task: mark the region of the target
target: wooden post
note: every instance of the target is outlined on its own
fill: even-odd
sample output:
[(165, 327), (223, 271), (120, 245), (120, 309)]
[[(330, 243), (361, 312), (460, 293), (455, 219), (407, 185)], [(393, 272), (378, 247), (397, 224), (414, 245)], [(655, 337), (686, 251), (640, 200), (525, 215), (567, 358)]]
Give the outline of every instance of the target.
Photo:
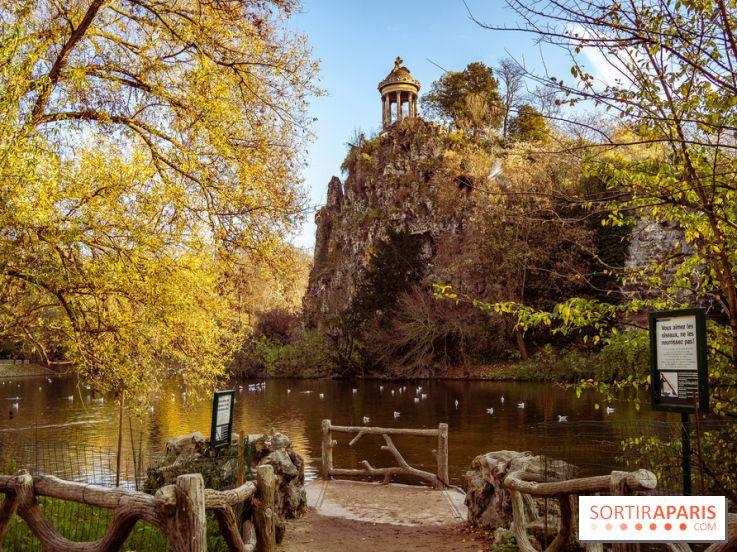
[(238, 449), (237, 472), (237, 477), (236, 486), (239, 487), (243, 484), (244, 480), (244, 473), (245, 451), (245, 434), (244, 430), (239, 431)]
[[(626, 496), (629, 494), (627, 480), (628, 472), (616, 471), (612, 471), (610, 477), (609, 491), (612, 496)], [(637, 548), (636, 544), (617, 542), (612, 544), (612, 552), (634, 552)]]
[(435, 486), (438, 488), (449, 486), (448, 459), (448, 424), (444, 423), (440, 423), (438, 427), (438, 438), (437, 461), (437, 477), (438, 481)]
[(207, 552), (207, 534), (205, 508), (205, 488), (202, 474), (196, 473), (177, 476), (175, 492), (176, 497), (175, 526), (178, 532), (172, 542), (174, 552)]
[(121, 391), (120, 396), (119, 424), (118, 431), (117, 455), (116, 464), (116, 487), (119, 487), (120, 481), (123, 435), (123, 428), (124, 406), (125, 396), (124, 391)]
[(327, 418), (322, 421), (322, 478), (326, 480), (330, 478), (330, 473), (333, 468), (333, 460), (332, 453), (333, 443), (331, 429), (331, 421)]
[(257, 544), (256, 548), (257, 552), (276, 552), (276, 546), (274, 502), (275, 488), (275, 482), (273, 466), (266, 464), (257, 467), (256, 494), (256, 505), (253, 516), (257, 535)]
[(517, 547), (520, 552), (537, 552), (535, 548), (531, 543), (527, 531), (527, 520), (525, 512), (525, 502), (523, 494), (521, 492), (509, 489), (509, 492), (512, 505), (513, 515), (513, 526)]
[(3, 543), (13, 517), (15, 515), (17, 508), (17, 498), (13, 495), (6, 495), (0, 513), (0, 552), (4, 551)]
[(257, 537), (255, 527), (252, 521), (248, 520), (243, 523), (242, 528), (242, 541), (244, 545), (244, 549), (248, 552), (254, 552), (256, 548), (257, 544)]
[(566, 494), (562, 494), (557, 497), (560, 507), (560, 515), (558, 533), (552, 542), (545, 550), (545, 552), (555, 552), (568, 549), (568, 543), (574, 531), (575, 522), (573, 513), (575, 508), (576, 497)]

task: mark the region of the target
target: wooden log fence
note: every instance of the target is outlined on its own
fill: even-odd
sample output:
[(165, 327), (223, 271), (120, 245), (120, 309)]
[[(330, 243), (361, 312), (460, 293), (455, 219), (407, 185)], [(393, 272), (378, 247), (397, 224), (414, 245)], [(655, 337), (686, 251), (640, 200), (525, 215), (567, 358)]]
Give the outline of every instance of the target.
[[(102, 552), (119, 550), (139, 519), (159, 529), (165, 536), (174, 552), (207, 552), (206, 510), (213, 510), (222, 534), (230, 550), (240, 552), (272, 552), (276, 550), (274, 504), (275, 484), (273, 466), (258, 466), (256, 482), (247, 482), (233, 490), (219, 491), (205, 488), (201, 474), (188, 474), (177, 477), (176, 484), (163, 487), (152, 496), (142, 492), (66, 481), (47, 475), (32, 476), (25, 470), (21, 470), (14, 476), (0, 476), (0, 493), (6, 494), (0, 513), (0, 550), (13, 515), (19, 515), (38, 539), (45, 551), (64, 552)], [(112, 522), (105, 535), (95, 542), (75, 542), (67, 539), (54, 528), (41, 510), (36, 499), (40, 495), (113, 510)], [(240, 529), (232, 507), (243, 502), (250, 503), (254, 521), (246, 521)]]
[[(432, 483), (435, 488), (441, 488), (449, 486), (448, 479), (448, 424), (440, 423), (437, 429), (419, 429), (341, 426), (332, 425), (330, 419), (324, 419), (322, 423), (322, 479), (329, 479), (336, 476), (383, 476), (383, 484), (389, 483), (394, 475), (407, 475), (414, 476)], [(349, 433), (356, 434), (348, 444), (353, 447), (364, 435), (381, 435), (386, 443), (380, 448), (391, 453), (398, 465), (390, 467), (380, 468), (373, 467), (366, 459), (361, 462), (363, 468), (359, 469), (335, 468), (333, 464), (333, 449), (338, 443), (333, 438), (333, 432)], [(437, 464), (437, 470), (434, 474), (411, 466), (404, 458), (393, 442), (392, 435), (407, 435), (433, 437), (437, 438), (437, 449), (431, 450)]]
[[(545, 552), (556, 552), (566, 549), (576, 528), (576, 496), (604, 492), (614, 495), (626, 495), (632, 492), (653, 490), (657, 485), (657, 478), (652, 472), (643, 469), (632, 472), (614, 471), (609, 475), (546, 482), (541, 479), (541, 474), (523, 468), (509, 473), (502, 483), (510, 494), (514, 519), (513, 530), (518, 548), (522, 552), (538, 552), (529, 539), (528, 526), (530, 521), (528, 517), (530, 510), (530, 497), (552, 498), (557, 499), (560, 507), (560, 516), (557, 534)], [(600, 542), (586, 545), (587, 551), (594, 552), (602, 549)], [(624, 552), (628, 545), (615, 544), (612, 552)]]
[[(657, 487), (657, 478), (652, 472), (642, 469), (631, 472), (614, 471), (607, 475), (547, 482), (528, 465), (507, 475), (502, 484), (509, 491), (512, 505), (514, 523), (512, 527), (519, 552), (538, 552), (530, 541), (528, 534), (529, 522), (536, 521), (534, 512), (531, 506), (531, 497), (551, 498), (559, 500), (560, 516), (557, 534), (545, 552), (557, 552), (567, 548), (576, 526), (577, 496), (604, 492), (613, 496), (625, 496), (638, 491), (651, 491)], [(737, 515), (729, 513), (727, 542), (711, 544), (704, 552), (730, 552), (737, 541)], [(639, 545), (631, 543), (614, 543), (611, 548), (612, 552), (635, 552), (639, 550)], [(684, 543), (666, 543), (671, 552), (693, 552), (689, 545)], [(587, 543), (585, 549), (589, 552), (603, 552), (604, 548), (602, 543)]]

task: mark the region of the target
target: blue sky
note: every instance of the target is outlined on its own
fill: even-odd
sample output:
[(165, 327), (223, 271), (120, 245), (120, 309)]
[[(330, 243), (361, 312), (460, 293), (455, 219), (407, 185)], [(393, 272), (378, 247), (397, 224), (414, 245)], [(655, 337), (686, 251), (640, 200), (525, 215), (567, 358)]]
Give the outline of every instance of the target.
[[(405, 65), (421, 83), (420, 96), (443, 74), (433, 62), (450, 71), (461, 70), (470, 62), (479, 61), (494, 67), (501, 58), (512, 57), (541, 72), (545, 66), (551, 74), (562, 77), (569, 73), (570, 64), (556, 51), (546, 51), (543, 55), (530, 34), (485, 30), (472, 22), (462, 0), (363, 0), (303, 0), (302, 11), (293, 16), (290, 26), (308, 38), (315, 58), (320, 62), (320, 86), (327, 95), (313, 100), (309, 115), (317, 119), (311, 128), (316, 138), (307, 151), (307, 166), (303, 172), (310, 204), (316, 208), (324, 204), (329, 180), (334, 175), (341, 177), (340, 165), (347, 151), (347, 143), (358, 129), (370, 135), (378, 131), (381, 123), (380, 98), (376, 85), (391, 71), (396, 56), (402, 56)], [(495, 24), (514, 24), (515, 17), (502, 0), (466, 0), (477, 19)], [(314, 214), (310, 214), (300, 233), (292, 242), (311, 251), (314, 245)]]

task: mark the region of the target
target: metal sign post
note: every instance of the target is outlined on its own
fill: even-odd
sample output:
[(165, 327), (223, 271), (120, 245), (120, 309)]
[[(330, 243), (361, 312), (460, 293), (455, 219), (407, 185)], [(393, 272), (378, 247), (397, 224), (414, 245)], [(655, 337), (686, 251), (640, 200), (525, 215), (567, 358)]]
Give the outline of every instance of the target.
[(211, 448), (216, 449), (230, 445), (232, 429), (233, 409), (235, 390), (226, 390), (224, 391), (216, 391), (213, 397), (211, 435)]
[(691, 450), (689, 413), (708, 413), (708, 382), (705, 311), (701, 308), (651, 312), (649, 316), (652, 404), (654, 409), (681, 413), (682, 429), (682, 450), (683, 484), (684, 495), (691, 495), (691, 469), (690, 462)]

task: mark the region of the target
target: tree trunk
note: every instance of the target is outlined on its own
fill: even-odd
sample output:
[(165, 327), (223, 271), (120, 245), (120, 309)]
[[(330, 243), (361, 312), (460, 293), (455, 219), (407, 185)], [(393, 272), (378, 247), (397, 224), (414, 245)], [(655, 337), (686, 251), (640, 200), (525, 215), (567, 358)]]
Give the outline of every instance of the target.
[(522, 329), (519, 328), (515, 330), (515, 334), (518, 348), (520, 353), (521, 360), (524, 361), (528, 360), (529, 356), (527, 350)]

